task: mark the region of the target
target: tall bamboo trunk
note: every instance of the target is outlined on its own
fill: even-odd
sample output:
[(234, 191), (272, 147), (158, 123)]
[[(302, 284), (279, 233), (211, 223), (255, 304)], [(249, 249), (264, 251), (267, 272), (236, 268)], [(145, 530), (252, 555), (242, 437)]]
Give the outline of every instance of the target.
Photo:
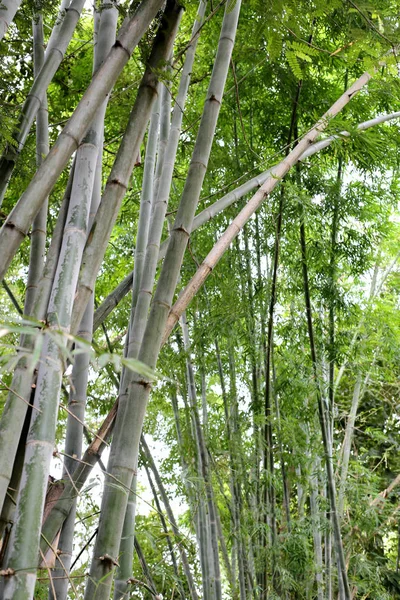
[[(82, 452), (83, 430), (86, 402), (89, 362), (90, 358), (88, 353), (82, 352), (76, 356), (71, 378), (71, 387), (68, 404), (69, 410), (66, 430), (65, 453), (63, 479), (69, 478), (75, 469), (76, 461), (80, 459)], [(75, 526), (76, 504), (76, 499), (62, 528), (58, 548), (56, 567), (52, 573), (53, 581), (49, 591), (49, 600), (63, 600), (67, 598), (68, 579), (72, 557), (73, 542)], [(104, 61), (114, 42), (118, 15), (118, 9), (104, 0), (100, 13), (94, 9), (94, 35), (95, 39), (93, 73), (95, 73)], [(96, 140), (97, 152), (95, 175), (93, 182), (92, 189), (88, 188), (88, 192), (91, 196), (90, 211), (88, 223), (88, 230), (92, 224), (100, 202), (102, 177), (102, 147), (104, 123), (104, 117), (107, 104), (107, 98), (96, 114), (88, 132), (83, 141), (83, 145), (91, 138)], [(94, 300), (92, 296), (86, 309), (77, 335), (90, 343), (92, 339)], [(80, 161), (80, 147), (75, 160)]]
[[(132, 300), (130, 323), (128, 330), (126, 346), (128, 358), (137, 358), (129, 352), (129, 342), (136, 305), (143, 274), (143, 265), (153, 202), (154, 176), (157, 142), (159, 132), (160, 102), (160, 85), (158, 91), (151, 118), (146, 149), (139, 218), (136, 240)], [(127, 581), (131, 575), (134, 549), (134, 528), (136, 501), (136, 494), (132, 490), (129, 494), (127, 509), (123, 527), (119, 557), (119, 565), (116, 572), (114, 591), (115, 600), (122, 598), (127, 594), (129, 587)], [(121, 389), (123, 389), (126, 373), (124, 372), (121, 379)]]
[[(188, 175), (172, 232), (171, 239), (160, 275), (138, 359), (154, 369), (158, 356), (164, 327), (175, 290), (183, 257), (207, 165), (214, 133), (235, 35), (240, 5), (239, 0), (232, 10), (226, 10), (222, 32), (207, 99)], [(142, 375), (133, 374), (128, 388), (120, 398), (108, 468), (107, 480), (114, 481), (116, 477), (120, 484), (119, 488), (105, 485), (98, 533), (85, 598), (91, 598), (95, 589), (99, 599), (108, 598), (112, 572), (118, 551), (127, 499), (124, 489), (130, 489), (137, 465), (140, 436), (151, 386), (149, 378)], [(112, 529), (109, 525), (112, 514)], [(135, 318), (138, 311), (138, 306), (135, 312)], [(112, 558), (105, 559), (105, 555)]]

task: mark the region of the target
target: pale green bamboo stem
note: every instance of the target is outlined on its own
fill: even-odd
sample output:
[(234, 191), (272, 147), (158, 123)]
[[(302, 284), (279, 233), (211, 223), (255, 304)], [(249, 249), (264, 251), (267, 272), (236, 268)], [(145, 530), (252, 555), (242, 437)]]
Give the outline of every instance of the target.
[(351, 407), (347, 422), (340, 464), (340, 482), (338, 498), (338, 513), (340, 517), (343, 515), (344, 504), (346, 491), (348, 470), (349, 466), (351, 447), (353, 437), (356, 418), (359, 404), (369, 380), (370, 373), (367, 374), (362, 382), (361, 374), (358, 374), (354, 387)]
[[(160, 131), (157, 155), (157, 160), (154, 181), (154, 198), (158, 198), (158, 192), (164, 161), (168, 140), (170, 129), (171, 107), (171, 92), (169, 83), (163, 83), (161, 86), (161, 102), (160, 125)], [(169, 65), (167, 69), (167, 74), (171, 76), (172, 69)]]
[[(47, 198), (34, 220), (32, 224), (30, 258), (24, 310), (25, 315), (31, 316), (38, 284), (42, 273), (44, 260), (46, 239), (46, 231), (48, 200)], [(38, 168), (49, 151), (47, 96), (45, 92), (36, 116), (36, 161)], [(34, 74), (36, 78), (42, 67), (44, 60), (43, 16), (40, 14), (34, 16), (33, 21)]]
[(112, 88), (134, 49), (163, 3), (163, 0), (148, 0), (142, 2), (136, 11), (123, 28), (116, 42), (103, 65), (96, 74), (73, 114), (46, 158), (0, 230), (0, 279), (2, 279), (15, 253), (27, 234), (32, 222), (65, 166), (72, 153), (78, 148), (80, 142), (89, 126), (96, 111)]
[(82, 253), (86, 239), (88, 214), (90, 209), (91, 191), (95, 168), (93, 144), (87, 143), (79, 149), (81, 155), (77, 161), (70, 205), (59, 259), (48, 309), (49, 333), (45, 333), (39, 368), (31, 424), (27, 439), (24, 465), (17, 502), (15, 523), (10, 542), (10, 554), (7, 567), (16, 572), (5, 581), (4, 592), (4, 599), (27, 600), (33, 597), (36, 578), (36, 562), (39, 548), (41, 525), (51, 457), (53, 452), (58, 405), (62, 374), (62, 357), (60, 345), (65, 344), (66, 338), (60, 334), (57, 341), (54, 332), (58, 330), (68, 331), (70, 322), (73, 301)]
[[(145, 250), (146, 248), (153, 201), (154, 177), (157, 143), (159, 133), (160, 111), (160, 85), (158, 85), (158, 91), (150, 122), (148, 138), (146, 149), (138, 225), (136, 240), (131, 312), (129, 332), (131, 329), (143, 272)], [(123, 528), (119, 556), (119, 566), (117, 567), (114, 588), (114, 600), (125, 597), (129, 589), (128, 581), (132, 574), (132, 569), (134, 549), (134, 529), (136, 498), (136, 492), (130, 490)], [(137, 358), (130, 354), (129, 343), (130, 334), (127, 338), (126, 351), (128, 358)], [(123, 389), (126, 373), (124, 372), (121, 379), (121, 389)]]
[(0, 15), (0, 41), (2, 40), (20, 5), (22, 0), (3, 0), (1, 4)]
[(161, 37), (154, 45), (148, 64), (140, 85), (135, 103), (128, 122), (127, 128), (105, 188), (101, 204), (93, 228), (93, 232), (85, 249), (74, 308), (72, 329), (74, 332), (89, 298), (94, 288), (96, 277), (104, 256), (119, 210), (124, 195), (129, 184), (129, 179), (135, 163), (157, 93), (158, 83), (158, 68), (164, 65), (172, 46), (174, 35), (168, 28), (168, 38), (163, 41)]
[[(73, 472), (76, 464), (75, 459), (80, 459), (82, 453), (83, 429), (87, 396), (88, 373), (90, 358), (89, 353), (81, 352), (75, 358), (71, 378), (71, 387), (68, 404), (69, 411), (67, 420), (63, 479), (67, 479)], [(75, 499), (70, 512), (63, 526), (59, 540), (56, 567), (52, 573), (53, 581), (49, 588), (49, 600), (66, 600), (72, 555), (77, 498)], [(93, 74), (97, 71), (105, 59), (114, 43), (118, 16), (118, 9), (107, 0), (103, 0), (100, 12), (94, 9), (94, 55)], [(88, 225), (89, 230), (93, 222), (101, 199), (102, 167), (102, 145), (104, 125), (104, 118), (108, 97), (99, 109), (83, 142), (91, 137), (96, 140), (97, 156), (95, 175), (92, 185), (92, 189), (87, 191), (91, 196), (90, 211)], [(78, 331), (78, 337), (85, 339), (90, 343), (92, 339), (94, 304), (94, 298), (92, 294), (87, 306)], [(78, 148), (77, 160), (81, 159)]]
[[(159, 188), (159, 193), (155, 200), (145, 259), (144, 276), (141, 282), (137, 304), (131, 330), (133, 336), (129, 339), (131, 351), (137, 354), (142, 336), (148, 313), (157, 265), (161, 236), (172, 182), (173, 172), (182, 124), (183, 115), (194, 59), (198, 37), (196, 33), (204, 17), (206, 2), (201, 0), (196, 21), (193, 27), (192, 36), (192, 43), (187, 52), (176, 101), (172, 117), (172, 122), (165, 155)], [(89, 268), (87, 273), (92, 279), (91, 287), (93, 285), (93, 269)], [(89, 286), (87, 282), (85, 287)]]
[(22, 150), (38, 110), (46, 93), (47, 89), (63, 59), (64, 55), (72, 37), (84, 5), (85, 0), (72, 0), (63, 20), (53, 44), (47, 51), (42, 67), (35, 75), (35, 80), (22, 108), (17, 125), (12, 135), (15, 144), (8, 144), (6, 149), (0, 161), (0, 206), (4, 196), (13, 170), (18, 157)]
[[(122, 464), (115, 469), (115, 458), (112, 445), (102, 502), (102, 511), (99, 523), (99, 531), (97, 537), (88, 581), (85, 592), (85, 600), (91, 599), (95, 593), (98, 600), (109, 598), (113, 574), (117, 559), (127, 503), (127, 490), (131, 490), (133, 473), (136, 469), (138, 454), (134, 455), (124, 452), (122, 457), (116, 455), (118, 460), (122, 458)], [(169, 56), (182, 13), (182, 7), (173, 0), (168, 0), (161, 25), (153, 49), (152, 56), (156, 66), (161, 59), (165, 59)], [(158, 79), (150, 72), (153, 82), (148, 109), (152, 107)], [(130, 148), (130, 163), (135, 158), (137, 153)], [(121, 399), (124, 393), (124, 389), (119, 400), (118, 414), (121, 409)], [(115, 476), (121, 485), (116, 486), (110, 483), (115, 481)], [(113, 507), (111, 520), (109, 509), (110, 502)], [(129, 378), (124, 377), (124, 381)]]

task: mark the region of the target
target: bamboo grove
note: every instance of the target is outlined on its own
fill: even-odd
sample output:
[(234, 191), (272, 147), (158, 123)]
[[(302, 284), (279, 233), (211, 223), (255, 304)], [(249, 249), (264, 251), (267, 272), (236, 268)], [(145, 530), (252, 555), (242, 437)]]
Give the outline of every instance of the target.
[(61, 0), (4, 0), (0, 6), (1, 103), (0, 142), (1, 408), (0, 429), (0, 597), (6, 600), (156, 598), (190, 600), (388, 600), (400, 596), (400, 433), (398, 372), (400, 359), (399, 280), (399, 150), (400, 88), (399, 81), (400, 5), (395, 1), (307, 0), (120, 0)]

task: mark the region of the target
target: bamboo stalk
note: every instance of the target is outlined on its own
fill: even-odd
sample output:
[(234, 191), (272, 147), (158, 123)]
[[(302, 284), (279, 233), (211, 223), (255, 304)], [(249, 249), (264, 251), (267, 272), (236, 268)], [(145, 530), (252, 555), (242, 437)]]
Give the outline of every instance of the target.
[(359, 403), (363, 395), (369, 379), (369, 372), (365, 377), (363, 382), (362, 377), (360, 373), (358, 373), (354, 387), (350, 412), (348, 417), (343, 445), (340, 467), (340, 481), (338, 499), (338, 512), (340, 516), (342, 516), (344, 507), (348, 470), (349, 465), (352, 441)]
[[(31, 315), (32, 313), (37, 288), (42, 273), (45, 253), (48, 200), (47, 198), (33, 222), (31, 238), (30, 258), (24, 310), (24, 315)], [(49, 150), (48, 118), (47, 99), (45, 91), (36, 116), (36, 164), (39, 167)], [(42, 67), (44, 60), (44, 49), (43, 18), (41, 13), (33, 16), (33, 37), (34, 59), (34, 76), (36, 78)]]
[(2, 279), (15, 253), (25, 237), (33, 220), (65, 166), (70, 157), (77, 148), (92, 120), (94, 114), (112, 88), (134, 49), (162, 4), (164, 0), (147, 0), (140, 4), (134, 15), (127, 22), (120, 33), (117, 40), (103, 65), (98, 71), (83, 96), (74, 113), (66, 125), (46, 158), (0, 230), (0, 255), (2, 259), (0, 267), (0, 279)]
[[(126, 489), (134, 488), (135, 482), (132, 487), (132, 479), (138, 463), (138, 455), (127, 452), (130, 441), (121, 454), (118, 450), (118, 445), (114, 445), (115, 433), (111, 450), (102, 504), (102, 510), (90, 573), (85, 592), (85, 599), (92, 599), (94, 591), (99, 600), (103, 598), (108, 600), (111, 586), (113, 573), (117, 559), (127, 502)], [(158, 61), (163, 57), (169, 56), (181, 15), (182, 7), (173, 0), (168, 0), (162, 23), (152, 54)], [(120, 395), (118, 415), (123, 415), (126, 409), (125, 396), (125, 382), (123, 382), (123, 389)], [(107, 485), (115, 480), (121, 482), (121, 486)], [(110, 511), (112, 511), (112, 528), (108, 522)], [(157, 83), (157, 79), (153, 78), (153, 85)], [(151, 95), (150, 97), (150, 111), (152, 106)], [(132, 154), (136, 158), (136, 153), (131, 150)], [(128, 436), (132, 436), (132, 430)], [(129, 376), (124, 379), (130, 380)], [(154, 96), (154, 89), (151, 94)], [(103, 558), (107, 556), (112, 558)]]
[[(63, 479), (67, 479), (69, 474), (73, 472), (76, 458), (80, 458), (82, 453), (83, 431), (87, 394), (88, 371), (90, 358), (89, 353), (81, 352), (75, 358), (71, 378), (71, 386), (68, 403), (69, 411), (67, 420)], [(58, 546), (58, 553), (56, 561), (56, 567), (52, 573), (53, 585), (49, 591), (49, 600), (66, 600), (67, 594), (72, 553), (77, 499), (75, 499), (70, 512), (62, 528)], [(117, 8), (107, 0), (103, 0), (100, 13), (94, 8), (94, 29), (95, 45), (93, 70), (94, 74), (102, 64), (115, 41), (115, 36), (118, 14)], [(88, 186), (88, 193), (91, 197), (88, 230), (92, 224), (100, 202), (101, 194), (102, 166), (102, 145), (104, 125), (104, 118), (108, 97), (97, 112), (87, 134), (83, 141), (83, 146), (92, 136), (96, 141), (95, 155), (97, 152), (95, 175), (91, 189)], [(91, 343), (92, 339), (94, 304), (93, 294), (84, 313), (77, 336)], [(76, 154), (79, 162), (81, 145)]]
[[(159, 132), (160, 110), (160, 84), (158, 88), (157, 98), (154, 104), (150, 122), (149, 131), (146, 149), (144, 169), (136, 243), (135, 254), (131, 314), (129, 331), (131, 331), (139, 291), (143, 275), (144, 257), (147, 241), (153, 200), (154, 176), (157, 141)], [(132, 490), (129, 494), (127, 509), (123, 527), (119, 557), (119, 565), (116, 571), (114, 590), (114, 600), (125, 597), (129, 589), (128, 581), (131, 576), (134, 548), (134, 528), (136, 501), (136, 494)], [(129, 342), (131, 336), (129, 332), (126, 343), (126, 353), (129, 358), (137, 358), (130, 353)], [(125, 370), (121, 378), (120, 390), (123, 390), (125, 384), (124, 379), (128, 376)]]
[[(35, 316), (33, 308), (37, 289), (43, 268), (46, 238), (47, 203), (46, 201), (34, 221), (32, 231), (29, 267), (24, 308), (24, 314), (28, 316)], [(26, 375), (26, 366), (20, 364), (19, 368), (25, 372), (25, 378), (19, 381), (24, 382), (24, 389), (15, 389), (16, 380), (12, 382), (11, 388), (16, 394), (9, 394), (8, 403), (5, 413), (13, 408), (9, 403), (13, 400), (19, 405), (18, 414), (9, 414), (5, 418), (9, 418), (14, 424), (14, 430), (10, 432), (4, 431), (3, 443), (8, 446), (2, 457), (2, 461), (9, 463), (1, 470), (6, 477), (2, 482), (2, 490), (0, 494), (0, 506), (3, 506), (7, 478), (11, 475), (16, 448), (20, 436), (17, 433), (17, 427), (21, 433), (27, 410), (27, 404), (16, 398), (17, 394), (28, 401), (31, 391), (30, 377)], [(47, 102), (45, 97), (37, 114), (36, 159), (39, 166), (48, 151), (48, 125)], [(43, 25), (42, 14), (35, 14), (32, 21), (33, 35), (34, 74), (40, 71), (44, 58)], [(23, 347), (28, 341), (28, 348), (31, 343), (22, 336), (19, 344)], [(16, 481), (13, 475), (15, 488), (19, 486), (19, 476)], [(11, 447), (7, 444), (13, 437)]]
[(202, 1), (199, 5), (198, 15), (193, 28), (194, 41), (187, 54), (172, 118), (171, 129), (165, 154), (166, 158), (164, 162), (159, 188), (159, 195), (155, 199), (145, 258), (145, 264), (133, 321), (131, 325), (131, 333), (129, 341), (129, 350), (131, 355), (137, 357), (141, 344), (149, 310), (156, 271), (161, 238), (170, 192), (183, 115), (198, 38), (196, 34), (204, 16), (206, 2)]
[(39, 547), (41, 524), (51, 458), (54, 444), (58, 404), (62, 374), (62, 346), (66, 341), (64, 336), (53, 333), (57, 331), (69, 331), (70, 321), (73, 301), (81, 258), (87, 234), (87, 225), (97, 153), (93, 151), (93, 143), (88, 141), (80, 147), (80, 158), (77, 162), (69, 209), (57, 268), (49, 304), (47, 318), (50, 330), (44, 336), (34, 401), (34, 408), (27, 440), (24, 465), (16, 510), (16, 523), (11, 536), (8, 567), (16, 572), (5, 581), (4, 598), (24, 599), (33, 597), (36, 576), (36, 559)]
[[(175, 34), (170, 32), (172, 25), (165, 21), (163, 27), (169, 30), (165, 41), (163, 37), (163, 29), (159, 30), (159, 35), (155, 41), (147, 67), (140, 84), (136, 100), (129, 119), (128, 125), (104, 191), (102, 200), (84, 254), (74, 307), (72, 331), (75, 330), (94, 287), (96, 278), (108, 244), (109, 239), (117, 217), (122, 200), (128, 186), (130, 177), (151, 113), (153, 104), (157, 96), (159, 79), (157, 74), (160, 68), (164, 66), (171, 49)], [(179, 23), (175, 23), (176, 29)]]

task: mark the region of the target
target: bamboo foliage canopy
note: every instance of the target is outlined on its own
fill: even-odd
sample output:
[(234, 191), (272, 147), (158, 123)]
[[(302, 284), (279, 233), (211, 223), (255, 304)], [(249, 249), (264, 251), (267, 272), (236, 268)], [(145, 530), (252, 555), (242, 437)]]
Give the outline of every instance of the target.
[(219, 0), (95, 0), (3, 1), (0, 7), (0, 277), (0, 577), (0, 597), (7, 600), (161, 598), (200, 600), (313, 600), (392, 599), (400, 597), (399, 433), (399, 198), (399, 4), (391, 0), (368, 1)]

